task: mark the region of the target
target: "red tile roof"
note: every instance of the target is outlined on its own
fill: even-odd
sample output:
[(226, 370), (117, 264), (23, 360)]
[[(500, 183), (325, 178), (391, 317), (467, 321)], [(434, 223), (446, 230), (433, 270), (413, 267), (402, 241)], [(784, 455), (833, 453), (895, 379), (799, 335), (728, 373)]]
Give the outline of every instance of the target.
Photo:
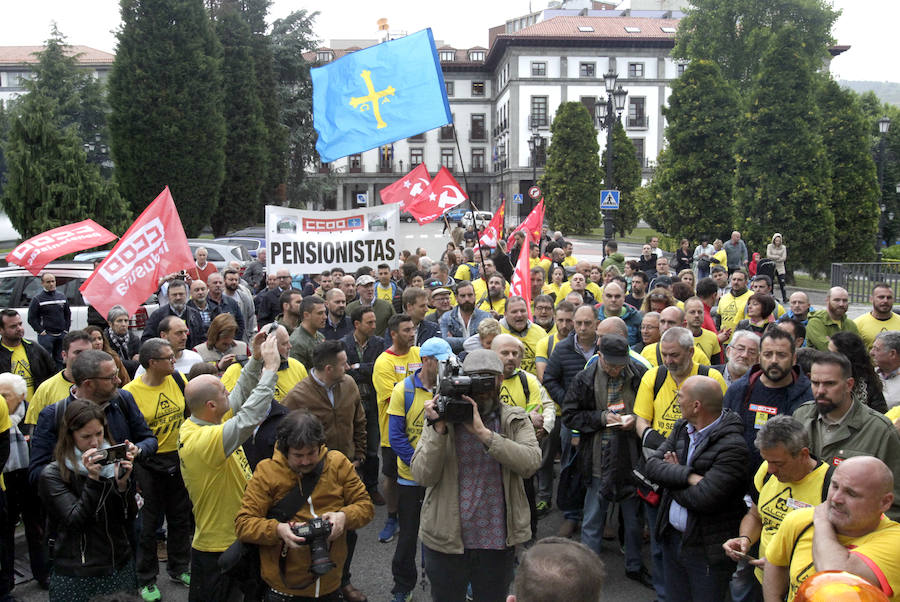
[[(33, 64), (38, 62), (36, 54), (44, 49), (44, 46), (0, 46), (0, 65), (10, 65)], [(67, 48), (67, 55), (78, 55), (78, 62), (83, 65), (111, 65), (116, 55), (86, 46), (75, 45)]]
[[(639, 17), (599, 17), (577, 16), (559, 16), (535, 24), (513, 33), (500, 35), (511, 38), (559, 38), (612, 39), (620, 40), (633, 39), (674, 39), (675, 33), (663, 32), (662, 27), (677, 29), (680, 19), (643, 18)], [(629, 33), (624, 27), (639, 28), (639, 32)], [(579, 27), (585, 28), (590, 27), (593, 31), (580, 31)]]

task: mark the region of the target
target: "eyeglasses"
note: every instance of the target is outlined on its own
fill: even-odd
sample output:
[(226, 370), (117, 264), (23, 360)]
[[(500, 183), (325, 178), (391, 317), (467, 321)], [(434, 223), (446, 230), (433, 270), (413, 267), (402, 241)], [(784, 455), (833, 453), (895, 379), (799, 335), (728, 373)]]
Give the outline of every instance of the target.
[(97, 379), (113, 381), (119, 380), (119, 378), (118, 374), (115, 374), (111, 376), (97, 376), (91, 377), (88, 379)]
[(171, 362), (175, 362), (176, 360), (175, 356), (171, 354), (171, 356), (152, 358), (150, 359), (152, 360), (167, 361)]
[(650, 299), (654, 301), (664, 301), (668, 300), (668, 296), (661, 294), (655, 294), (650, 296)]

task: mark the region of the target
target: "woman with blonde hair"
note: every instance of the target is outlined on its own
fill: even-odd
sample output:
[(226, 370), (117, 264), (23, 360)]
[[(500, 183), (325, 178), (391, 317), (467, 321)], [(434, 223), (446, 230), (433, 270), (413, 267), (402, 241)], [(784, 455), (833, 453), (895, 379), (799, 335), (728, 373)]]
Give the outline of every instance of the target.
[(785, 281), (785, 276), (786, 272), (785, 263), (787, 256), (787, 249), (783, 242), (783, 238), (781, 234), (776, 232), (772, 237), (772, 242), (767, 245), (766, 253), (766, 257), (775, 261), (775, 270), (782, 296), (782, 302), (787, 303), (788, 301), (786, 294)]
[(649, 292), (645, 297), (641, 309), (642, 313), (646, 314), (651, 311), (659, 312), (668, 307), (677, 305), (677, 301), (671, 291), (664, 287), (656, 287)]
[(234, 317), (228, 313), (224, 313), (215, 317), (210, 324), (207, 334), (207, 341), (194, 347), (194, 351), (198, 353), (205, 362), (213, 363), (221, 374), (226, 369), (240, 356), (248, 357), (248, 348), (246, 343), (235, 339), (237, 328), (237, 323)]

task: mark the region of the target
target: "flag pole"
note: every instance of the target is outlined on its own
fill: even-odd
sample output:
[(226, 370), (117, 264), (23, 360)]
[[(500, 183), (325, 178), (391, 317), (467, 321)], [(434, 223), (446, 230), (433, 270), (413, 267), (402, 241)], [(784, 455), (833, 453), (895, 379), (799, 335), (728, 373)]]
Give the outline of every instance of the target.
[(480, 243), (481, 234), (479, 231), (475, 210), (477, 209), (471, 197), (468, 193), (469, 187), (463, 159), (456, 129), (454, 123), (453, 128), (454, 139), (458, 153), (460, 169), (462, 173), (467, 193), (469, 204), (469, 210), (472, 216), (472, 221), (476, 234), (476, 242), (478, 245), (479, 255), (481, 259), (482, 271), (481, 277), (485, 284), (485, 288), (488, 292), (487, 295), (489, 306), (493, 312), (493, 304), (488, 287), (487, 279), (483, 269), (484, 261), (483, 249)]

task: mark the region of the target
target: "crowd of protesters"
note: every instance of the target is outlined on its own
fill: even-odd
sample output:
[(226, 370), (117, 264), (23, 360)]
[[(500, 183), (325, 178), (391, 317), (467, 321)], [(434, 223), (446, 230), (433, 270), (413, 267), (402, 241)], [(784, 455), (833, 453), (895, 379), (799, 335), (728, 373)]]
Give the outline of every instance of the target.
[[(374, 538), (396, 544), (390, 565), (393, 601), (411, 600), (420, 574), (415, 562), (419, 545), (433, 601), (504, 600), (514, 582), (517, 599), (550, 600), (551, 592), (574, 591), (577, 573), (563, 586), (540, 563), (583, 567), (584, 592), (565, 600), (595, 599), (605, 575), (598, 557), (618, 537), (624, 554), (625, 575), (660, 600), (792, 600), (812, 574), (832, 569), (854, 574), (891, 600), (900, 587), (900, 352), (900, 317), (893, 312), (894, 288), (882, 282), (872, 285), (872, 310), (851, 321), (846, 290), (830, 288), (823, 308), (813, 308), (803, 291), (786, 295), (784, 238), (775, 232), (764, 254), (750, 254), (738, 231), (727, 240), (682, 241), (674, 254), (664, 253), (655, 237), (631, 260), (610, 241), (599, 264), (576, 258), (573, 242), (547, 230), (530, 248), (531, 300), (509, 292), (524, 233), (492, 250), (474, 248), (476, 236), (458, 229), (440, 258), (429, 258), (424, 249), (401, 252), (400, 262), (303, 275), (267, 268), (264, 250), (250, 266), (217, 269), (206, 261), (160, 279), (159, 304), (140, 333), (130, 330), (128, 312), (117, 306), (82, 330), (73, 330), (68, 306), (48, 271), (27, 315), (38, 341), (28, 340), (18, 311), (0, 310), (0, 463), (3, 467), (0, 595), (13, 595), (16, 524), (22, 520), (32, 575), (53, 600), (77, 601), (120, 592), (160, 601), (159, 567), (194, 600), (366, 600), (365, 583), (351, 581), (355, 547), (377, 506), (386, 506), (387, 518)], [(564, 517), (557, 537), (536, 543), (537, 522), (558, 509)], [(472, 378), (463, 393), (440, 394), (459, 373)], [(517, 569), (517, 550), (531, 549)]]

